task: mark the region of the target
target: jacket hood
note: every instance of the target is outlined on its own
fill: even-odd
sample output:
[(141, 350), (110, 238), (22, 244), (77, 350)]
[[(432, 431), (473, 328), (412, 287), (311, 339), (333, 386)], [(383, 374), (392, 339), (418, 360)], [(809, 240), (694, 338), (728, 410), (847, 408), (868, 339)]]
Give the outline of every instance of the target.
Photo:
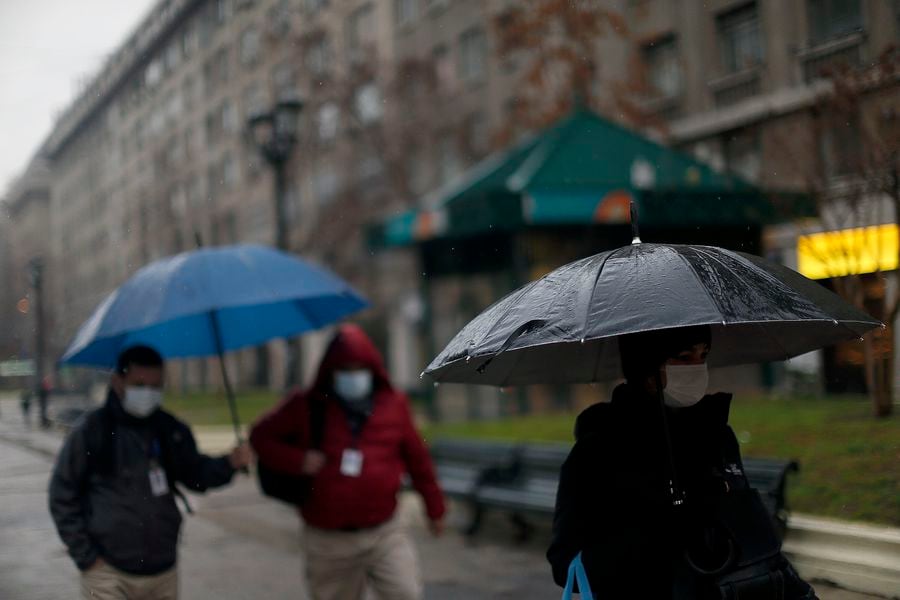
[(361, 365), (371, 370), (373, 374), (374, 391), (379, 392), (392, 390), (382, 356), (366, 333), (359, 326), (352, 324), (341, 324), (328, 346), (320, 364), (313, 390), (326, 394), (331, 391), (334, 372), (352, 365)]

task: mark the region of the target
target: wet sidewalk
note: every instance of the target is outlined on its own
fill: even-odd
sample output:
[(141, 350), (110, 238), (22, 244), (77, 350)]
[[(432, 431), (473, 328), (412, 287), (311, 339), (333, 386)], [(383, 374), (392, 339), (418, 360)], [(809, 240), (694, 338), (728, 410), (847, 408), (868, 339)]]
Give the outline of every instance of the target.
[[(293, 509), (261, 497), (250, 477), (238, 477), (231, 487), (203, 496), (190, 496), (196, 515), (186, 516), (180, 559), (182, 597), (188, 600), (223, 599), (307, 599), (299, 541), (303, 531)], [(0, 540), (0, 598), (7, 600), (51, 600), (76, 597), (78, 574), (58, 538), (47, 510), (46, 488), (54, 455), (62, 442), (61, 432), (27, 429), (13, 400), (0, 401)], [(402, 514), (410, 524), (420, 550), (427, 600), (470, 599), (474, 600), (503, 599), (531, 600), (560, 598), (560, 591), (549, 579), (549, 569), (542, 555), (543, 542), (539, 539), (525, 547), (512, 545), (513, 532), (504, 528), (502, 519), (496, 519), (473, 545), (456, 532), (465, 519), (464, 511), (457, 509), (449, 515), (450, 532), (436, 540), (426, 532), (418, 499), (407, 494), (402, 501)], [(199, 430), (198, 443), (212, 453), (230, 444), (230, 439), (220, 432)], [(863, 600), (875, 598), (817, 585), (821, 600)]]

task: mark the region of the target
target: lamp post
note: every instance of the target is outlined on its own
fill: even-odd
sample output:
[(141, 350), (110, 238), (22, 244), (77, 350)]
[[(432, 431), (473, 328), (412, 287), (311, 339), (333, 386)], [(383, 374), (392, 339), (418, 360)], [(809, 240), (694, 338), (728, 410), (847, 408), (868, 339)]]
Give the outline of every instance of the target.
[[(295, 95), (284, 96), (268, 110), (251, 115), (247, 121), (247, 137), (274, 172), (274, 202), (275, 246), (280, 250), (285, 251), (289, 250), (287, 208), (287, 166), (297, 143), (299, 124), (299, 118), (304, 103)], [(288, 343), (288, 358), (287, 381), (289, 385), (295, 383), (297, 379), (296, 364), (299, 353), (299, 345), (291, 339)], [(258, 384), (267, 380), (268, 358), (265, 347), (260, 347), (257, 354), (259, 368), (257, 376)]]
[(303, 104), (298, 98), (291, 96), (280, 100), (268, 111), (257, 113), (249, 117), (247, 123), (247, 131), (249, 139), (256, 147), (269, 166), (273, 169), (275, 181), (274, 199), (275, 219), (275, 246), (281, 250), (288, 250), (288, 237), (286, 207), (287, 180), (286, 168), (297, 142), (298, 123)]
[(41, 257), (33, 257), (28, 264), (29, 281), (35, 295), (34, 302), (34, 310), (36, 322), (35, 327), (35, 350), (34, 354), (35, 370), (34, 391), (38, 399), (40, 414), (40, 422), (42, 427), (49, 427), (49, 421), (47, 414), (47, 390), (44, 385), (44, 329), (43, 306), (43, 286), (44, 262)]

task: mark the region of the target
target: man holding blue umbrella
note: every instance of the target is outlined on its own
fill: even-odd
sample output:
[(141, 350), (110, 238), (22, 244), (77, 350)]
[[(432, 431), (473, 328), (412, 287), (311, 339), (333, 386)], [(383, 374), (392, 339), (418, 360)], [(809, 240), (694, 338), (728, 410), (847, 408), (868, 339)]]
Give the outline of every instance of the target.
[(82, 597), (95, 600), (170, 600), (178, 597), (178, 580), (176, 560), (181, 518), (174, 496), (181, 496), (177, 483), (197, 493), (228, 484), (236, 471), (249, 465), (252, 456), (247, 444), (240, 444), (228, 455), (214, 458), (199, 453), (189, 427), (161, 408), (165, 365), (158, 351), (146, 346), (131, 346), (119, 355), (105, 404), (90, 413), (68, 437), (58, 457), (50, 483), (49, 500), (51, 513), (60, 535), (81, 574)]

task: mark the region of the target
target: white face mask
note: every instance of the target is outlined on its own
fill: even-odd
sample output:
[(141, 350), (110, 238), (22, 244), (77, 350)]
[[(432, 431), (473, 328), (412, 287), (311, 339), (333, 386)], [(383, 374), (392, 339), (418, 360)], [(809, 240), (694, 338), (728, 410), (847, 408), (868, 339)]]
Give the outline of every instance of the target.
[(667, 383), (664, 392), (664, 401), (667, 406), (679, 408), (691, 406), (699, 402), (706, 393), (708, 385), (708, 372), (706, 363), (694, 365), (665, 365)]
[(349, 401), (360, 400), (367, 397), (371, 394), (373, 387), (373, 377), (371, 371), (364, 369), (359, 370), (335, 371), (334, 376), (334, 391), (343, 399)]
[(163, 396), (162, 392), (159, 388), (129, 386), (125, 388), (125, 394), (122, 403), (123, 408), (127, 414), (137, 418), (144, 418), (150, 415), (161, 405)]

